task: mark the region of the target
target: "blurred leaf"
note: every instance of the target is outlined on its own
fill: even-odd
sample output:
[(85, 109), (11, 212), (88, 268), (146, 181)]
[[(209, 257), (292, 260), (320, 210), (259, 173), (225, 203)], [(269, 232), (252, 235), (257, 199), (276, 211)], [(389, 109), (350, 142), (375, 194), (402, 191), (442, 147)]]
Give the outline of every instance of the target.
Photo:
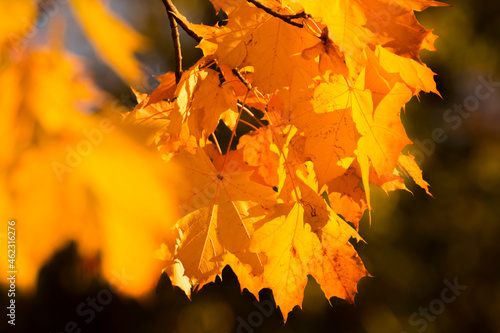
[(136, 83), (141, 77), (141, 72), (139, 62), (134, 58), (134, 53), (144, 49), (146, 42), (144, 37), (135, 31), (124, 21), (104, 7), (100, 0), (71, 0), (75, 15), (79, 20), (83, 29), (96, 50), (106, 63), (114, 69), (116, 73), (124, 79), (127, 83), (132, 84)]
[(0, 13), (8, 13), (8, 15), (2, 15), (0, 22), (0, 48), (6, 43), (14, 44), (24, 37), (33, 27), (35, 17), (37, 10), (36, 1), (30, 0), (17, 0), (15, 1), (0, 1)]
[[(135, 139), (136, 128), (129, 126), (125, 128), (115, 120), (117, 111), (107, 107), (98, 115), (87, 115), (89, 102), (92, 108), (101, 107), (103, 96), (84, 73), (79, 59), (58, 49), (46, 48), (31, 52), (22, 62), (9, 64), (0, 74), (0, 81), (8, 94), (1, 99), (5, 117), (0, 139), (2, 143), (0, 166), (0, 216), (3, 221), (15, 218), (18, 249), (16, 253), (16, 267), (19, 272), (17, 283), (20, 288), (27, 289), (34, 286), (39, 268), (60, 248), (70, 240), (78, 241), (82, 255), (93, 257), (100, 254), (104, 276), (119, 289), (137, 295), (151, 289), (156, 282), (161, 270), (160, 261), (154, 258), (154, 252), (160, 245), (167, 231), (175, 221), (173, 203), (168, 184), (172, 167), (166, 167), (158, 155), (145, 148), (144, 143)], [(5, 279), (7, 258), (6, 250), (2, 254), (2, 278)]]

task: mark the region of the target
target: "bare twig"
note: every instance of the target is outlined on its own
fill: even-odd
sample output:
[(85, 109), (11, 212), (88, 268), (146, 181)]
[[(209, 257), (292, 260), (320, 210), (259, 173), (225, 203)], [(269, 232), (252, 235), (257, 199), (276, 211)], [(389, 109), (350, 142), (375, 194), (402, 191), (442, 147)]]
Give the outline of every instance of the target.
[(185, 21), (176, 14), (179, 12), (175, 12), (177, 13), (174, 13), (174, 17), (179, 25), (180, 25), (187, 34), (199, 43), (203, 38), (195, 33), (194, 31), (190, 29)]
[(302, 23), (298, 23), (291, 20), (301, 18), (306, 18), (309, 16), (304, 12), (303, 12), (291, 15), (285, 15), (278, 13), (272, 9), (264, 5), (258, 1), (256, 0), (246, 0), (250, 3), (263, 10), (270, 15), (271, 15), (280, 19), (287, 23), (297, 27), (301, 28), (304, 26)]
[(179, 36), (179, 32), (178, 30), (176, 17), (174, 13), (174, 9), (175, 7), (171, 1), (172, 0), (162, 0), (163, 4), (165, 5), (170, 23), (171, 32), (174, 45), (175, 57), (176, 69), (175, 71), (176, 83), (179, 83), (182, 73), (182, 59), (181, 46)]
[(202, 41), (202, 37), (197, 34), (192, 30), (189, 27), (188, 23), (184, 21), (183, 15), (180, 14), (180, 13), (175, 6), (171, 1), (172, 0), (162, 0), (168, 12), (172, 13), (174, 18), (176, 21), (187, 34), (198, 42)]
[(250, 92), (252, 90), (252, 86), (251, 83), (246, 80), (241, 74), (237, 68), (233, 68), (232, 71), (232, 72), (247, 88)]

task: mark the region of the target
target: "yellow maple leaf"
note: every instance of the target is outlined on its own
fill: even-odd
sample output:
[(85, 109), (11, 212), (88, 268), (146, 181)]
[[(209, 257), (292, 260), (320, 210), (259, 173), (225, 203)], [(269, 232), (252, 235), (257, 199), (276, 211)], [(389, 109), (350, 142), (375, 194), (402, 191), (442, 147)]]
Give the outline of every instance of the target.
[(413, 11), (420, 11), (431, 6), (447, 6), (445, 4), (434, 1), (404, 1), (374, 0), (364, 1), (358, 0), (352, 1), (338, 0), (323, 2), (312, 0), (298, 0), (306, 12), (315, 18), (320, 19), (329, 28), (329, 36), (346, 56), (346, 63), (351, 75), (355, 78), (360, 72), (366, 62), (363, 51), (368, 45), (381, 45), (390, 49), (393, 53), (419, 61), (419, 52), (423, 45), (429, 47), (428, 35), (432, 32), (423, 28), (415, 18)]
[(328, 191), (329, 195), (328, 196), (331, 207), (333, 211), (340, 215), (346, 220), (354, 224), (357, 229), (359, 222), (367, 208), (365, 192), (360, 185), (360, 178), (355, 173), (355, 169), (349, 168), (344, 175), (338, 177), (327, 183)]
[[(178, 189), (179, 214), (183, 217), (176, 223), (179, 235), (177, 250), (170, 250), (175, 259), (179, 259), (182, 263), (186, 274), (194, 284), (198, 283), (202, 285), (221, 272), (224, 266), (223, 255), (228, 251), (243, 259), (253, 231), (253, 222), (264, 214), (277, 194), (268, 187), (249, 181), (250, 172), (240, 170), (238, 164), (234, 164), (229, 161), (223, 165), (223, 170), (217, 170), (202, 148), (193, 154), (182, 150), (170, 161), (179, 166), (182, 177), (178, 185), (174, 184)], [(261, 265), (258, 255), (252, 255), (245, 260), (257, 271)], [(189, 181), (183, 183), (182, 178)]]
[(315, 178), (310, 164), (305, 177), (296, 178), (300, 192), (296, 202), (280, 204), (274, 209), (274, 213), (258, 223), (261, 227), (254, 232), (250, 249), (255, 252), (263, 254), (267, 258), (262, 275), (262, 287), (267, 287), (272, 289), (277, 304), (281, 309), (286, 320), (289, 311), (297, 304), (302, 304), (303, 296), (303, 291), (307, 283), (307, 274), (312, 275), (321, 286), (328, 299), (334, 296), (341, 297), (353, 302), (358, 280), (368, 274), (356, 252), (349, 242), (350, 238), (360, 239), (356, 232), (328, 208), (324, 200), (316, 193), (317, 185), (313, 183)]
[[(189, 129), (189, 133), (197, 139), (207, 139), (215, 130), (223, 113), (227, 116), (228, 112), (234, 112), (238, 109), (236, 96), (231, 85), (227, 82), (221, 83), (217, 72), (208, 68), (200, 68), (206, 61), (202, 59), (190, 69), (184, 72), (179, 83), (176, 88), (173, 95), (176, 97), (173, 103), (174, 107), (169, 116), (171, 120), (169, 127), (169, 132), (179, 134), (182, 128), (182, 124), (187, 124)], [(156, 89), (163, 89), (161, 86)]]
[(313, 95), (302, 101), (297, 101), (291, 113), (291, 123), (304, 132), (305, 142), (301, 152), (304, 162), (308, 160), (313, 161), (315, 170), (320, 186), (345, 173), (351, 162), (353, 161), (359, 135), (354, 122), (352, 110), (347, 104), (343, 109), (338, 101), (346, 91), (336, 84), (326, 82), (318, 84), (313, 91)]
[[(390, 52), (381, 46), (377, 46), (374, 53), (377, 60), (373, 59), (372, 63), (375, 64), (379, 63), (380, 65), (379, 73), (387, 72), (387, 74), (381, 74), (389, 80), (391, 79), (389, 75), (392, 74), (400, 75), (399, 81), (406, 83), (409, 88), (415, 93), (422, 91), (435, 93), (439, 95), (436, 88), (436, 84), (434, 80), (434, 73), (424, 64), (422, 64), (412, 59), (401, 57)], [(372, 53), (368, 50), (369, 57), (370, 59)]]
[(279, 162), (279, 154), (275, 151), (273, 151), (273, 136), (271, 128), (265, 127), (243, 136), (239, 139), (238, 149), (242, 155), (244, 163), (255, 168), (255, 173), (252, 175), (251, 180), (272, 186), (276, 186), (279, 182), (277, 173)]
[(413, 179), (417, 185), (418, 185), (426, 191), (426, 193), (432, 196), (429, 190), (429, 184), (423, 179), (422, 172), (419, 167), (415, 161), (415, 157), (410, 154), (407, 155), (401, 154), (398, 160), (398, 166), (404, 175)]
[[(208, 33), (203, 25), (201, 28), (193, 26), (194, 30), (204, 37), (204, 40), (217, 45), (215, 53), (219, 60), (220, 64), (226, 65), (232, 68), (236, 68), (241, 65), (247, 55), (247, 49), (246, 44), (250, 41), (252, 32), (262, 24), (262, 20), (267, 14), (261, 10), (254, 7), (237, 7), (232, 13), (227, 25), (213, 29)], [(203, 52), (212, 51), (213, 45), (205, 45), (209, 48)]]
[(374, 166), (375, 171), (380, 175), (393, 172), (402, 149), (411, 142), (407, 137), (400, 120), (400, 112), (405, 103), (409, 101), (412, 95), (411, 91), (404, 84), (396, 82), (392, 88), (388, 82), (383, 79), (373, 67), (369, 67), (362, 71), (354, 85), (342, 77), (336, 76), (332, 84), (336, 85), (337, 93), (335, 100), (337, 104), (337, 110), (352, 108), (352, 116), (357, 129), (361, 136), (357, 142), (358, 149), (364, 152), (370, 159), (370, 164)]
[[(177, 79), (173, 72), (156, 77), (161, 83), (150, 95), (134, 90), (139, 105), (123, 116), (125, 123), (116, 122), (113, 112), (119, 104), (98, 90), (84, 73), (80, 60), (54, 47), (9, 60), (7, 56), (20, 48), (2, 37), (0, 44), (5, 62), (0, 71), (0, 82), (7, 97), (0, 100), (5, 116), (1, 125), (0, 172), (0, 212), (3, 219), (17, 218), (19, 241), (27, 245), (19, 250), (20, 287), (33, 286), (38, 268), (45, 263), (56, 249), (69, 240), (77, 240), (82, 255), (93, 257), (101, 250), (104, 277), (135, 296), (153, 288), (162, 266), (174, 283), (189, 294), (193, 286), (209, 283), (228, 263), (238, 275), (242, 286), (254, 293), (265, 287), (271, 288), (285, 317), (294, 306), (302, 303), (308, 273), (315, 278), (328, 298), (335, 296), (353, 301), (359, 279), (368, 274), (349, 239), (361, 240), (355, 228), (366, 209), (370, 210), (370, 186), (376, 185), (387, 192), (406, 188), (402, 176), (408, 176), (430, 193), (413, 156), (400, 153), (409, 142), (399, 116), (404, 104), (421, 91), (437, 93), (432, 71), (419, 60), (420, 49), (434, 50), (435, 34), (420, 25), (413, 12), (444, 4), (426, 0), (337, 0), (326, 2), (311, 0), (211, 0), (215, 8), (228, 14), (227, 25), (208, 26), (193, 24), (175, 10), (172, 16), (197, 40), (205, 56)], [(71, 6), (98, 54), (131, 85), (142, 74), (133, 53), (143, 50), (144, 38), (97, 0), (71, 0)], [(2, 7), (33, 19), (34, 4), (21, 1)], [(23, 27), (9, 19), (0, 22), (0, 31), (24, 35)]]
[[(305, 49), (311, 47), (317, 43), (317, 38), (307, 31), (290, 25), (275, 17), (271, 17), (263, 22), (252, 33), (252, 39), (247, 47), (250, 51), (245, 59), (245, 63), (253, 66), (255, 71), (253, 80), (264, 93), (273, 93), (280, 89), (291, 85), (296, 68), (300, 68), (303, 71), (307, 72), (309, 76), (314, 77), (318, 71), (318, 65), (313, 61), (302, 57), (301, 52)], [(292, 43), (288, 42), (291, 40), (295, 41)]]

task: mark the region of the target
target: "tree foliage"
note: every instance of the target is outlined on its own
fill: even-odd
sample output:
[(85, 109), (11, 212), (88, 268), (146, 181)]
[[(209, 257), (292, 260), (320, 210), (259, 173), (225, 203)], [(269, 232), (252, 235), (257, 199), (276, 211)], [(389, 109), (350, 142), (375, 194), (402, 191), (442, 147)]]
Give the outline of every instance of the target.
[[(215, 10), (224, 12), (228, 18), (213, 26), (190, 23), (168, 0), (163, 0), (174, 36), (177, 70), (157, 77), (161, 84), (152, 92), (135, 91), (139, 104), (130, 112), (120, 112), (124, 121), (116, 120), (117, 108), (93, 83), (81, 67), (81, 61), (63, 50), (56, 32), (50, 47), (25, 50), (20, 26), (8, 20), (2, 28), (18, 37), (3, 40), (1, 81), (7, 97), (0, 102), (7, 115), (2, 133), (1, 196), (2, 218), (16, 218), (21, 226), (19, 242), (31, 245), (17, 259), (24, 266), (26, 286), (33, 283), (37, 269), (56, 247), (70, 237), (78, 240), (87, 256), (102, 248), (103, 269), (108, 279), (124, 266), (136, 277), (127, 290), (137, 293), (147, 290), (163, 268), (186, 293), (213, 280), (226, 265), (231, 265), (242, 285), (256, 295), (261, 288), (271, 288), (285, 316), (296, 305), (301, 305), (308, 274), (317, 280), (328, 299), (334, 295), (353, 301), (358, 280), (369, 275), (349, 240), (361, 241), (357, 231), (359, 219), (370, 209), (370, 186), (378, 186), (387, 192), (406, 188), (402, 177), (410, 177), (428, 192), (428, 187), (413, 156), (403, 152), (410, 143), (399, 115), (406, 102), (421, 92), (437, 92), (432, 72), (419, 58), (420, 49), (434, 50), (435, 35), (418, 23), (413, 12), (444, 4), (433, 1), (413, 0), (328, 1), (300, 0), (212, 0)], [(142, 37), (96, 1), (72, 0), (71, 6), (99, 55), (132, 86), (140, 72), (133, 53), (141, 49)], [(198, 42), (204, 56), (190, 68), (183, 71), (177, 30), (179, 26)], [(4, 6), (16, 7), (34, 17), (33, 2), (21, 1)], [(102, 110), (92, 116), (81, 113), (90, 107)], [(98, 31), (92, 19), (100, 22)]]

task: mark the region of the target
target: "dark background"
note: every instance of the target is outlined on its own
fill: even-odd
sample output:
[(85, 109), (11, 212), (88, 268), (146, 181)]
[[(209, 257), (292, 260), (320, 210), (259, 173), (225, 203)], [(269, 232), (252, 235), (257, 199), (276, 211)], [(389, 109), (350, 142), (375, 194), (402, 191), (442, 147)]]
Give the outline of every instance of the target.
[[(373, 211), (371, 226), (366, 215), (360, 225), (360, 233), (367, 243), (356, 245), (367, 268), (373, 277), (360, 280), (354, 307), (339, 299), (326, 300), (313, 279), (306, 289), (303, 310), (295, 308), (284, 327), (279, 311), (265, 311), (272, 297), (269, 290), (262, 291), (260, 297), (263, 308), (255, 304), (255, 296), (239, 292), (238, 281), (229, 269), (224, 270), (222, 278), (203, 288), (189, 301), (181, 291), (173, 288), (165, 275), (160, 278), (157, 292), (141, 302), (112, 292), (95, 267), (77, 257), (76, 244), (68, 244), (41, 270), (36, 295), (16, 295), (16, 326), (13, 332), (57, 332), (72, 331), (71, 320), (84, 332), (299, 332), (409, 332), (500, 332), (500, 148), (500, 82), (490, 98), (480, 102), (478, 109), (461, 118), (460, 124), (446, 121), (444, 117), (447, 111), (474, 94), (479, 82), (478, 76), (499, 82), (500, 5), (495, 1), (463, 1), (449, 1), (454, 7), (429, 9), (417, 15), (426, 28), (435, 28), (434, 33), (442, 37), (436, 41), (437, 52), (422, 51), (421, 57), (437, 75), (437, 85), (442, 97), (426, 93), (408, 103), (403, 119), (409, 138), (427, 144), (427, 152), (417, 148), (410, 148), (411, 152), (418, 154), (424, 177), (431, 185), (432, 198), (411, 182), (406, 183), (413, 193), (399, 191), (387, 195), (373, 188)], [(160, 0), (138, 1), (110, 1), (111, 6), (152, 41), (151, 53), (139, 56), (145, 64), (149, 75), (157, 75), (172, 70), (173, 54), (167, 17)], [(97, 80), (101, 87), (118, 96), (130, 93), (126, 85), (108, 68), (96, 59), (76, 25), (68, 24), (68, 46), (76, 52), (95, 60), (88, 65), (100, 75)], [(187, 1), (175, 1), (179, 9), (192, 21), (210, 24), (217, 20), (209, 1)], [(184, 35), (182, 42), (186, 69), (200, 56), (194, 42)], [(468, 287), (451, 300), (446, 281)], [(432, 131), (441, 128), (447, 137), (442, 142), (431, 145)], [(98, 297), (109, 304), (97, 305), (91, 323), (86, 323), (92, 312), (89, 302)], [(0, 298), (2, 304), (7, 304), (6, 289), (2, 288)], [(82, 316), (76, 312), (82, 302), (87, 313)], [(147, 80), (145, 86), (151, 90), (155, 84), (154, 80)], [(5, 317), (0, 323), (1, 330), (7, 329)]]

